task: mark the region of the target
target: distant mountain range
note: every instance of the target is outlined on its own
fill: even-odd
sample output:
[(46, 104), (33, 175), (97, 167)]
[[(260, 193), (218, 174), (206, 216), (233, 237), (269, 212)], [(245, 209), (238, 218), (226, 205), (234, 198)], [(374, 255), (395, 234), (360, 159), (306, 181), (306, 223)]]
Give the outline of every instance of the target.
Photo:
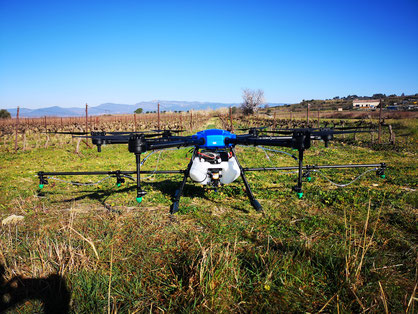
[[(157, 111), (158, 102), (160, 105), (160, 111), (182, 111), (195, 110), (218, 109), (223, 107), (240, 106), (238, 103), (223, 103), (188, 101), (176, 101), (154, 100), (152, 101), (140, 102), (133, 105), (124, 104), (106, 103), (93, 107), (88, 107), (88, 114), (91, 115), (118, 114), (133, 114), (136, 109), (142, 108), (144, 113), (148, 111)], [(19, 115), (21, 117), (40, 117), (47, 116), (66, 117), (85, 116), (85, 108), (72, 107), (70, 108), (63, 108), (58, 106), (49, 107), (36, 109), (20, 108)], [(12, 109), (7, 109), (14, 118), (16, 116), (17, 108), (10, 108)], [(270, 107), (284, 105), (283, 103), (269, 103)]]

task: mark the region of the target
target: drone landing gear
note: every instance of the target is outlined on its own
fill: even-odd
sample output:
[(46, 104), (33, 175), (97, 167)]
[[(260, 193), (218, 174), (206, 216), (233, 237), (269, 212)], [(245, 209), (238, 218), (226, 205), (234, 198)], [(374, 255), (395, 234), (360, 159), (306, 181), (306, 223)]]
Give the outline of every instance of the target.
[(136, 159), (136, 165), (137, 183), (137, 194), (136, 201), (139, 203), (143, 202), (142, 201), (142, 197), (146, 195), (148, 193), (145, 191), (143, 191), (140, 185), (140, 153), (136, 153), (135, 155)]
[(196, 148), (195, 148), (192, 155), (191, 159), (184, 174), (182, 182), (179, 188), (175, 193), (173, 199), (173, 203), (171, 206), (170, 210), (170, 214), (175, 214), (179, 209), (179, 202), (186, 182), (190, 172), (191, 166), (192, 168), (193, 161), (197, 153), (198, 149)]
[(231, 149), (231, 150), (235, 158), (240, 169), (241, 175), (241, 177), (245, 186), (245, 188), (246, 192), (251, 204), (254, 208), (256, 211), (260, 212), (263, 210), (261, 205), (260, 204), (255, 198), (250, 187), (245, 175), (245, 171), (240, 164), (236, 155), (235, 150), (232, 146)]
[(303, 197), (302, 186), (303, 168), (303, 154), (304, 150), (303, 149), (299, 149), (299, 156), (298, 163), (299, 161), (298, 168), (298, 178), (297, 185), (292, 188), (293, 191), (297, 193), (298, 198), (300, 199)]
[(247, 195), (249, 199), (251, 204), (254, 208), (256, 211), (260, 212), (263, 210), (261, 205), (260, 204), (255, 198), (250, 187), (246, 178), (243, 170), (241, 168), (241, 177), (244, 183)]
[(176, 191), (173, 198), (173, 203), (171, 206), (170, 210), (170, 214), (175, 214), (179, 209), (179, 201), (181, 196), (183, 192), (184, 187), (187, 180), (188, 174), (188, 172), (187, 171), (184, 175), (182, 182), (178, 190), (176, 190)]

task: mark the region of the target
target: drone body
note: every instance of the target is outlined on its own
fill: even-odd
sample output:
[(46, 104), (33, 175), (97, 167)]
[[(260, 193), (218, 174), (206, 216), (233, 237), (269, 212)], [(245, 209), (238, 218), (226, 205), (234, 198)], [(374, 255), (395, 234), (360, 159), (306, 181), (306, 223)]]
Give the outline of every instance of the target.
[(197, 156), (193, 158), (189, 176), (195, 182), (204, 185), (211, 185), (215, 187), (222, 185), (231, 183), (239, 177), (241, 173), (239, 166), (236, 159), (230, 149), (233, 144), (225, 144), (226, 139), (236, 138), (236, 135), (227, 131), (218, 129), (209, 129), (197, 133), (193, 137), (200, 140), (205, 144), (196, 146), (199, 150), (197, 152)]
[[(92, 132), (87, 136), (82, 137), (91, 138), (93, 144), (97, 146), (99, 153), (103, 145), (110, 144), (128, 144), (128, 150), (136, 156), (136, 171), (125, 171), (119, 170), (111, 171), (73, 172), (38, 172), (39, 182), (39, 187), (43, 188), (48, 182), (49, 176), (66, 175), (107, 175), (116, 177), (118, 186), (124, 182), (124, 176), (136, 175), (137, 201), (142, 203), (142, 199), (147, 193), (141, 188), (141, 174), (183, 174), (183, 179), (179, 188), (174, 195), (170, 213), (175, 214), (179, 209), (179, 202), (186, 182), (188, 178), (197, 183), (216, 187), (231, 183), (241, 177), (251, 204), (258, 211), (263, 210), (260, 204), (255, 198), (244, 173), (252, 171), (298, 170), (297, 185), (292, 188), (302, 198), (302, 178), (310, 178), (310, 172), (325, 168), (375, 168), (377, 175), (384, 177), (386, 163), (347, 165), (303, 165), (304, 151), (310, 148), (312, 140), (323, 140), (327, 146), (328, 141), (332, 140), (335, 134), (366, 132), (355, 128), (349, 128), (344, 130), (323, 128), (319, 129), (293, 129), (266, 131), (261, 128), (250, 128), (248, 134), (235, 134), (225, 130), (215, 129), (204, 130), (190, 136), (173, 136), (180, 130), (158, 130), (153, 133), (145, 132)], [(298, 150), (298, 157), (293, 156), (298, 162), (298, 166), (282, 167), (243, 168), (240, 164), (235, 149), (235, 145), (251, 146), (260, 146), (258, 145), (289, 147)], [(171, 170), (149, 171), (141, 170), (141, 153), (175, 147), (194, 147), (191, 159), (185, 170)], [(88, 133), (55, 132), (80, 136)]]

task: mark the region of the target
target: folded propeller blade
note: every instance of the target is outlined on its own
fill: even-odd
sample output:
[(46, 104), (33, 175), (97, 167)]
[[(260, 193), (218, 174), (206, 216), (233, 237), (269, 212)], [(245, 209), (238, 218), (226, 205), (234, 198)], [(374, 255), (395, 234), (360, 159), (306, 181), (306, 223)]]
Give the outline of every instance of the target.
[(311, 136), (321, 136), (332, 135), (345, 134), (362, 133), (366, 133), (375, 132), (377, 131), (373, 129), (365, 130), (339, 130), (329, 129), (331, 130), (327, 130), (315, 131), (310, 133)]
[[(142, 133), (132, 133), (128, 134), (114, 134), (116, 135), (110, 134), (104, 134), (106, 135), (99, 134), (95, 135), (77, 136), (73, 136), (73, 138), (84, 138), (109, 139), (118, 140), (129, 139), (131, 136), (136, 134), (141, 135), (141, 134)], [(162, 134), (142, 134), (146, 139), (147, 138), (152, 138), (160, 136), (162, 136)]]
[(255, 130), (262, 130), (267, 128), (267, 126), (262, 126), (264, 127), (257, 127), (241, 128), (236, 129), (242, 131)]
[(72, 132), (56, 131), (46, 131), (48, 132), (44, 132), (42, 133), (53, 134), (61, 134), (78, 135), (87, 135), (91, 133), (89, 132)]
[(160, 130), (156, 129), (154, 130), (150, 130), (153, 132), (157, 132), (162, 133), (166, 132), (173, 133), (179, 133), (184, 132), (187, 130), (181, 129), (175, 129), (169, 130), (171, 129), (164, 130)]

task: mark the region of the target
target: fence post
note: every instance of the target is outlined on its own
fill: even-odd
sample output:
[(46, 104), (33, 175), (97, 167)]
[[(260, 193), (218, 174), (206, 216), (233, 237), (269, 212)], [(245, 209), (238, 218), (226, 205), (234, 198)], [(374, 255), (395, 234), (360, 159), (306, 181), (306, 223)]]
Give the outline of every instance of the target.
[(190, 112), (190, 130), (194, 129), (193, 128), (193, 114), (191, 110)]
[(136, 127), (137, 124), (136, 113), (134, 113), (134, 129), (135, 133), (137, 128)]
[(16, 120), (15, 137), (15, 151), (17, 151), (18, 147), (17, 140), (18, 142), (18, 135), (19, 119), (19, 113), (20, 109), (18, 105), (17, 109)]

